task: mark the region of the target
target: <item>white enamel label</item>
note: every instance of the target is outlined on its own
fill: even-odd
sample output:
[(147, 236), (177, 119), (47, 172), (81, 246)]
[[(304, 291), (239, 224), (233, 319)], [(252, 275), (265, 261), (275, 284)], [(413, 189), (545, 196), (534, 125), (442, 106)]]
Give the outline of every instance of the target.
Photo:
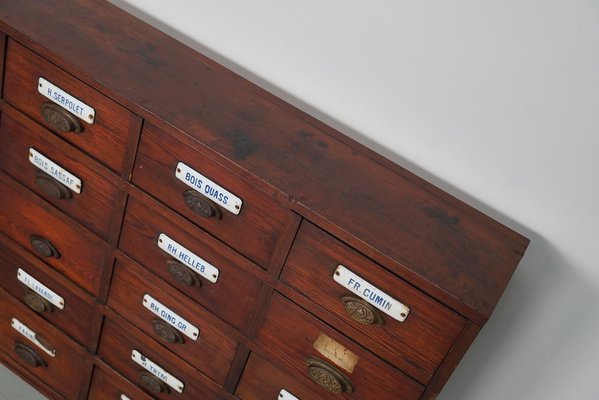
[(365, 300), (372, 305), (400, 322), (404, 322), (410, 311), (408, 307), (398, 301), (341, 265), (338, 266), (333, 275), (334, 280), (339, 284)]
[(12, 318), (11, 322), (11, 326), (22, 335), (32, 342), (46, 353), (55, 358), (56, 352), (54, 349), (49, 349), (40, 342), (37, 338), (37, 334), (25, 325), (15, 318)]
[(41, 296), (60, 309), (64, 309), (65, 303), (63, 298), (54, 292), (20, 268), (19, 268), (17, 272), (17, 279), (25, 285)]
[(95, 119), (95, 111), (94, 109), (45, 79), (39, 76), (38, 85), (38, 91), (42, 95), (66, 110), (89, 124), (93, 124)]
[(172, 375), (143, 355), (136, 350), (132, 350), (132, 354), (131, 356), (132, 360), (152, 374), (164, 382), (173, 389), (179, 393), (183, 393), (184, 387), (184, 383)]
[(120, 396), (120, 400), (132, 400), (129, 397), (124, 394), (121, 394)]
[(216, 283), (219, 276), (219, 269), (209, 263), (200, 257), (196, 255), (163, 233), (160, 233), (158, 241), (158, 245), (161, 249), (181, 262), (186, 266), (211, 282)]
[(81, 180), (51, 160), (34, 149), (30, 147), (29, 152), (29, 161), (35, 166), (49, 175), (56, 180), (76, 193), (81, 193), (82, 185)]
[(188, 166), (182, 162), (179, 162), (176, 169), (175, 174), (178, 179), (187, 185), (233, 214), (238, 215), (242, 206), (242, 200), (216, 183)]
[(282, 389), (279, 394), (279, 400), (301, 400), (284, 389)]
[(175, 328), (180, 331), (193, 340), (197, 340), (199, 337), (199, 329), (191, 324), (187, 321), (149, 295), (145, 294), (142, 302), (145, 308), (146, 308), (166, 322), (173, 326)]

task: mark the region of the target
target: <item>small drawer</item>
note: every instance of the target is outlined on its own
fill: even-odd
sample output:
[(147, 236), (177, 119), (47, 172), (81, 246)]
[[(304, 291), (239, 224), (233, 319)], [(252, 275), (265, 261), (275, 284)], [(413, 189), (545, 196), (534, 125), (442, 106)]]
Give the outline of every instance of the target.
[[(112, 319), (107, 319), (104, 325), (98, 353), (99, 357), (127, 379), (143, 389), (147, 393), (159, 399), (220, 399), (221, 389), (207, 377), (144, 335), (135, 328), (120, 318), (118, 323)], [(157, 374), (163, 378), (158, 378)]]
[[(149, 124), (145, 124), (133, 174), (133, 182), (198, 225), (214, 235), (266, 269), (273, 265), (280, 264), (296, 231), (299, 219), (295, 214), (264, 193), (206, 155), (207, 150), (197, 143), (182, 135), (175, 137)], [(238, 216), (224, 209), (221, 203), (213, 202), (210, 194), (227, 200), (227, 204), (231, 204), (231, 195), (215, 189), (215, 184), (223, 188), (231, 194), (241, 199), (242, 203)], [(180, 161), (197, 173), (214, 182), (213, 184), (193, 173), (188, 174), (178, 166)], [(176, 177), (179, 168), (183, 177), (187, 177), (188, 183), (194, 185), (195, 190)], [(208, 193), (205, 197), (199, 193)]]
[(94, 367), (94, 370), (88, 400), (152, 400), (153, 398), (145, 393), (122, 376), (107, 366), (103, 365)]
[(318, 394), (303, 384), (298, 382), (292, 373), (284, 370), (275, 366), (256, 354), (252, 353), (244, 369), (243, 374), (236, 390), (237, 397), (242, 400), (263, 400), (268, 399), (277, 400), (315, 400), (329, 398), (339, 398), (332, 394), (329, 395), (318, 389)]
[[(282, 280), (362, 333), (358, 341), (363, 345), (403, 370), (422, 383), (428, 382), (465, 326), (464, 319), (331, 236), (309, 223), (303, 222), (281, 276)], [(402, 307), (393, 299), (409, 308), (403, 323), (386, 313), (397, 314), (395, 308)], [(342, 284), (333, 279), (340, 264), (356, 276), (337, 275)], [(338, 329), (345, 330), (344, 324), (336, 324)], [(377, 308), (378, 303), (385, 311)]]
[(37, 315), (14, 299), (6, 292), (0, 288), (0, 350), (11, 356), (17, 363), (51, 388), (68, 399), (77, 399), (79, 391), (79, 382), (91, 372), (91, 362), (87, 353), (52, 325), (38, 317)]
[[(94, 160), (80, 153), (74, 148), (50, 133), (5, 103), (0, 126), (0, 167), (14, 178), (93, 231), (105, 239), (108, 237), (114, 206), (120, 203), (115, 200), (124, 196), (116, 186), (117, 176), (109, 172)], [(67, 187), (79, 185), (77, 179), (81, 181), (80, 189)]]
[(108, 244), (91, 232), (57, 210), (13, 180), (0, 173), (0, 191), (3, 195), (3, 207), (0, 207), (0, 231), (40, 258), (55, 269), (70, 279), (82, 288), (95, 295), (99, 293), (105, 258), (110, 252)]
[(256, 337), (256, 342), (261, 350), (266, 352), (297, 376), (307, 386), (324, 395), (335, 393), (341, 398), (367, 400), (414, 400), (419, 398), (423, 391), (423, 386), (400, 371), (391, 366), (348, 338), (342, 335), (276, 292), (271, 300), (264, 323)]
[(0, 234), (0, 275), (4, 278), (0, 284), (15, 298), (34, 311), (44, 319), (58, 327), (70, 336), (90, 350), (94, 346), (97, 335), (94, 324), (94, 299), (90, 296), (6, 237)]
[[(136, 122), (139, 118), (126, 109), (39, 56), (17, 42), (9, 40), (7, 49), (4, 86), (4, 98), (13, 105), (66, 140), (102, 162), (110, 168), (120, 172), (124, 166), (127, 142), (130, 131), (140, 124)], [(68, 111), (40, 93), (38, 88), (48, 93), (47, 87), (40, 87), (40, 77), (55, 86), (60, 90), (53, 90), (51, 96), (71, 110)], [(95, 109), (95, 117), (92, 124), (84, 121), (89, 113), (78, 102)]]
[(172, 290), (166, 283), (124, 257), (119, 257), (113, 275), (108, 301), (108, 305), (135, 326), (221, 385), (223, 385), (239, 344), (229, 336), (233, 330), (213, 315), (178, 292)]
[[(141, 192), (135, 192), (129, 197), (119, 247), (132, 258), (223, 319), (240, 329), (247, 326), (252, 317), (261, 283), (250, 271), (258, 270), (257, 266), (250, 262), (228, 247), (159, 204)], [(208, 279), (212, 279), (219, 270), (215, 284)], [(203, 268), (205, 276), (198, 274)], [(177, 244), (168, 246), (172, 242)]]

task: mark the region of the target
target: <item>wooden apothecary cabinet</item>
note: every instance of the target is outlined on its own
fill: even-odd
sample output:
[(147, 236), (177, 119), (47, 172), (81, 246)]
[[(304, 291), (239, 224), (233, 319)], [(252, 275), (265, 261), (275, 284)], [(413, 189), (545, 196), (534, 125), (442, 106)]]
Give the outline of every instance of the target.
[(3, 71), (0, 128), (0, 317), (0, 360), (51, 398), (75, 399), (319, 399), (420, 400), (435, 398), (497, 303), (528, 244), (527, 239), (151, 27), (106, 2), (79, 0), (0, 0), (0, 23)]

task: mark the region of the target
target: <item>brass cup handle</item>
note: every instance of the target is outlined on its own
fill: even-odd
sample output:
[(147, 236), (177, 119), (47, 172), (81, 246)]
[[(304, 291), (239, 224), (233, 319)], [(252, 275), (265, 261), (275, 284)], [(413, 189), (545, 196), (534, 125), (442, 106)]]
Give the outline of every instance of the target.
[(50, 302), (49, 302), (38, 294), (29, 289), (25, 293), (23, 299), (26, 305), (30, 308), (37, 313), (52, 312), (52, 306)]
[(326, 390), (332, 393), (352, 393), (354, 390), (354, 386), (349, 377), (348, 377), (336, 368), (324, 361), (314, 357), (308, 357), (306, 360), (308, 375), (314, 382)]
[(47, 196), (55, 200), (68, 199), (72, 199), (72, 194), (71, 190), (44, 172), (38, 169), (35, 173), (35, 183), (42, 193)]
[(43, 358), (34, 350), (28, 346), (19, 342), (17, 342), (14, 347), (14, 351), (19, 358), (28, 365), (33, 368), (46, 367), (47, 365)]
[(222, 218), (222, 214), (220, 208), (213, 202), (201, 194), (194, 190), (186, 190), (183, 194), (184, 201), (187, 207), (195, 213), (205, 218), (212, 218), (220, 220)]
[(191, 286), (202, 287), (202, 281), (197, 278), (195, 273), (188, 268), (184, 265), (177, 261), (169, 260), (167, 263), (168, 272), (171, 277), (178, 283), (184, 286)]
[(30, 243), (33, 249), (38, 255), (42, 257), (47, 258), (53, 257), (57, 259), (61, 257), (60, 254), (54, 245), (47, 239), (41, 236), (35, 235), (30, 235)]
[(48, 124), (57, 131), (62, 132), (72, 132), (79, 133), (83, 131), (83, 128), (77, 117), (67, 111), (61, 107), (51, 102), (44, 102), (41, 106), (41, 115)]
[(140, 371), (139, 376), (141, 385), (152, 394), (169, 393), (169, 387), (162, 381), (150, 373), (146, 371)]
[(360, 298), (352, 296), (344, 296), (341, 300), (344, 305), (346, 313), (354, 320), (362, 324), (379, 326), (384, 324), (384, 318), (380, 311), (367, 302)]
[(171, 344), (184, 344), (184, 339), (180, 333), (170, 325), (160, 319), (152, 319), (151, 322), (154, 331), (156, 335), (167, 342)]

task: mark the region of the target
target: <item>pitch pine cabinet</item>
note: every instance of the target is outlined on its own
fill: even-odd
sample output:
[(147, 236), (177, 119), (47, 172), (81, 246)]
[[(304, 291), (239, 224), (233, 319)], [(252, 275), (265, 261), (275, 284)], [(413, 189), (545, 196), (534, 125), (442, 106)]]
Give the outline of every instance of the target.
[(107, 2), (88, 0), (0, 0), (2, 92), (0, 120), (0, 360), (51, 399), (281, 399), (423, 400), (435, 398), (492, 312), (529, 243), (527, 239)]

